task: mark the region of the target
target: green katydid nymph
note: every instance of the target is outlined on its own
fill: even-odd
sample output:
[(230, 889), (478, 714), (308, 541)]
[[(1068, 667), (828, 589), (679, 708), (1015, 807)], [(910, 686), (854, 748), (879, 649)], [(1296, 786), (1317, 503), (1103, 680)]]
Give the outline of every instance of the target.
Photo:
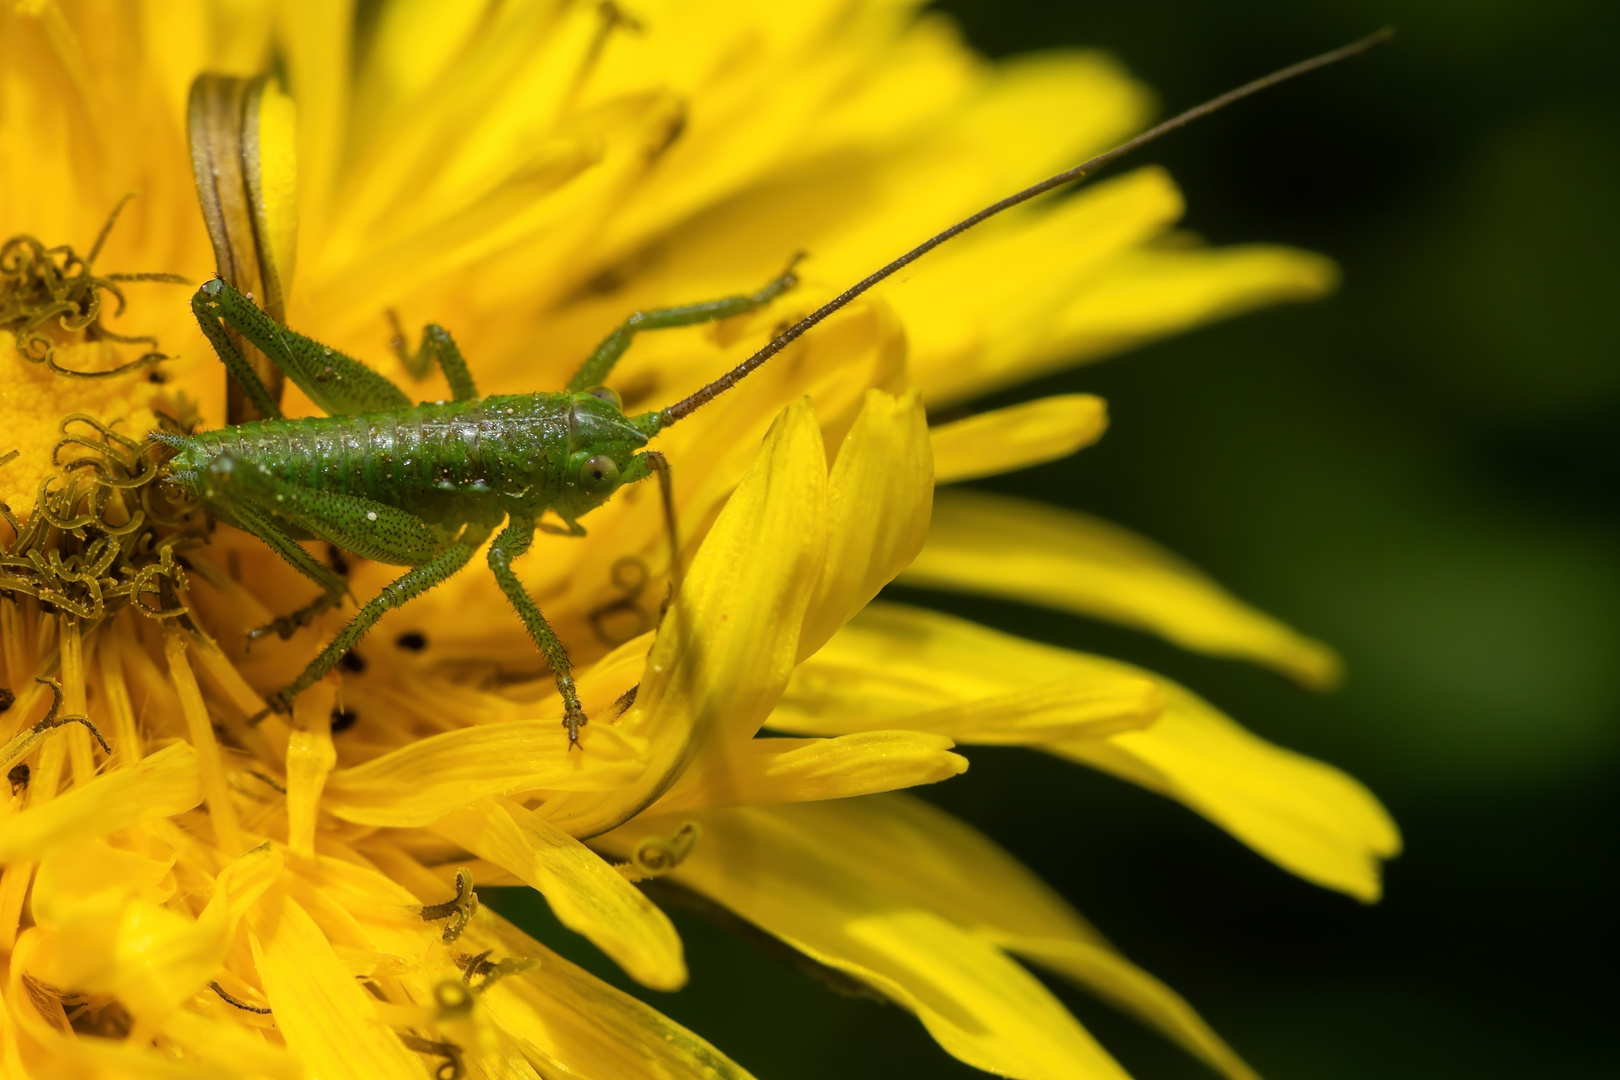
[[(789, 327), (739, 365), (687, 398), (660, 410), (626, 416), (617, 393), (601, 385), (638, 331), (693, 325), (757, 310), (797, 284), (792, 266), (753, 294), (633, 314), (595, 349), (562, 392), (481, 397), (449, 332), (429, 325), (414, 357), (396, 336), (401, 358), (416, 372), (437, 361), (455, 400), (413, 405), (402, 389), (361, 363), (277, 323), (224, 280), (210, 280), (192, 297), (192, 309), (222, 362), (264, 419), (212, 431), (152, 436), (176, 451), (166, 466), (170, 479), (222, 520), (254, 534), (323, 590), (314, 601), (257, 632), (289, 634), (346, 597), (345, 579), (307, 553), (298, 541), (320, 539), (365, 558), (410, 568), (373, 598), (294, 680), (269, 698), (270, 708), (287, 712), (294, 697), (329, 672), (382, 615), (462, 570), (489, 538), (488, 566), (554, 672), (571, 746), (587, 720), (574, 686), (567, 652), (511, 568), (512, 561), (529, 549), (540, 516), (551, 511), (576, 535), (585, 534), (577, 521), (626, 485), (659, 474), (673, 546), (667, 463), (647, 442), (741, 380), (815, 325), (940, 244), (1010, 207), (1087, 176), (1150, 141), (1261, 89), (1365, 51), (1390, 37), (1387, 30), (1242, 86), (1160, 124), (1103, 154), (1007, 197), (921, 243)], [(227, 325), (259, 349), (329, 415), (288, 420), (226, 331)]]

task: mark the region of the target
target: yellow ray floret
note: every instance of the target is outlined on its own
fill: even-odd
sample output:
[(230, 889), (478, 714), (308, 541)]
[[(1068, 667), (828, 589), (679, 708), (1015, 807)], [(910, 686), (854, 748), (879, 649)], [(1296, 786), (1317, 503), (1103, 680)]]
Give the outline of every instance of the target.
[[(1126, 1074), (1034, 977), (987, 941), (924, 906), (896, 904), (886, 890), (837, 854), (819, 850), (797, 827), (791, 808), (753, 808), (700, 813), (703, 841), (672, 875), (673, 879), (712, 898), (816, 960), (873, 987), (914, 1012), (947, 1051), (978, 1068), (1023, 1080), (1069, 1077), (1123, 1078)], [(647, 832), (661, 827), (659, 820), (642, 818), (601, 841), (621, 854)]]
[(568, 831), (587, 836), (619, 824), (669, 786), (699, 741), (746, 737), (755, 732), (791, 674), (801, 625), (815, 590), (826, 546), (826, 464), (820, 434), (806, 400), (781, 413), (765, 446), (707, 537), (653, 646), (634, 707), (622, 722), (625, 730), (648, 735), (654, 757), (642, 780), (589, 804), (578, 797), (548, 805), (547, 816)]
[(277, 1026), (288, 1047), (313, 1075), (348, 1080), (419, 1080), (423, 1066), (379, 1016), (376, 1003), (352, 977), (313, 918), (294, 900), (280, 889), (269, 892), (248, 917), (254, 962)]
[(1232, 596), (1203, 574), (1151, 541), (1090, 516), (1023, 500), (971, 491), (952, 491), (939, 495), (927, 545), (901, 579), (909, 584), (1010, 597), (1108, 619), (1152, 630), (1187, 648), (1266, 663), (1313, 687), (1333, 685), (1341, 668), (1335, 653)]
[(782, 816), (793, 825), (795, 841), (855, 872), (882, 890), (890, 903), (927, 908), (1002, 948), (1066, 976), (1156, 1026), (1234, 1080), (1253, 1080), (1254, 1073), (1224, 1044), (1181, 997), (1120, 955), (1055, 892), (986, 836), (926, 803), (902, 795), (792, 808)]
[(884, 603), (872, 605), (796, 670), (787, 692), (767, 723), (775, 730), (828, 735), (897, 728), (942, 734), (963, 743), (1030, 745), (1049, 741), (1099, 738), (1152, 725), (1163, 710), (1164, 697), (1155, 678), (1119, 662), (1035, 645), (1007, 637), (1003, 649), (971, 636), (975, 626)]
[[(1377, 798), (1344, 772), (1257, 738), (1177, 684), (1126, 665), (1020, 639), (942, 614), (890, 604), (872, 604), (828, 646), (830, 672), (795, 682), (786, 699), (781, 725), (790, 730), (879, 730), (910, 722), (905, 713), (925, 701), (906, 673), (935, 668), (968, 673), (927, 688), (936, 698), (958, 693), (971, 702), (984, 686), (1012, 683), (1029, 671), (1077, 684), (1134, 678), (1155, 684), (1151, 712), (1135, 723), (1104, 724), (1075, 736), (1048, 737), (1052, 729), (1003, 713), (997, 730), (982, 737), (958, 731), (958, 742), (1019, 743), (1098, 767), (1184, 802), (1280, 865), (1306, 879), (1369, 901), (1379, 894), (1379, 865), (1400, 851), (1399, 833)], [(869, 676), (865, 694), (843, 695), (840, 674), (854, 656), (881, 658), (900, 675), (892, 682)], [(821, 718), (837, 715), (836, 726)]]
[[(914, 730), (861, 732), (828, 739), (753, 739), (720, 753), (699, 756), (672, 789), (651, 808), (651, 813), (670, 813), (697, 808), (840, 799), (938, 782), (961, 774), (969, 767), (966, 759), (949, 751), (954, 744), (949, 737)], [(775, 726), (780, 707), (770, 721)]]
[(1066, 394), (1053, 396), (982, 413), (933, 427), (930, 432), (936, 482), (943, 484), (994, 475), (1060, 459), (1098, 440), (1108, 425), (1107, 412), (1103, 400), (1090, 394)]
[(460, 729), (414, 742), (363, 764), (337, 770), (328, 777), (323, 807), (340, 818), (369, 824), (407, 826), (428, 824), (484, 796), (532, 790), (611, 789), (638, 774), (641, 761), (638, 741), (611, 727), (597, 726), (590, 734), (585, 753), (573, 753), (555, 738), (556, 724), (542, 721), (519, 721)]
[(914, 555), (925, 528), (931, 491), (931, 461), (919, 403), (913, 395), (897, 400), (871, 392), (844, 441), (829, 476), (821, 435), (807, 401), (792, 405), (779, 416), (765, 447), (709, 533), (656, 640), (633, 707), (622, 722), (625, 731), (648, 738), (653, 755), (641, 781), (603, 800), (578, 795), (549, 803), (545, 814), (564, 829), (587, 836), (615, 825), (664, 792), (699, 749), (724, 754), (728, 745), (753, 737), (785, 685), (797, 657), (837, 629)]
[(666, 992), (684, 986), (687, 976), (679, 939), (667, 917), (624, 877), (576, 839), (552, 825), (541, 816), (508, 799), (489, 798), (434, 824), (435, 831), (484, 859), (506, 869), (543, 894), (561, 923), (590, 939), (642, 984)]
[(12, 863), (34, 858), (55, 846), (89, 840), (146, 821), (175, 816), (200, 804), (203, 799), (196, 751), (186, 743), (176, 742), (146, 757), (133, 767), (109, 772), (56, 798), (11, 817), (0, 837), (0, 862)]
[(213, 895), (194, 919), (141, 896), (132, 896), (116, 885), (95, 889), (95, 902), (80, 896), (67, 905), (51, 897), (36, 902), (38, 949), (31, 970), (36, 976), (54, 985), (113, 995), (137, 1016), (158, 1024), (211, 980), (225, 960), (241, 920), (282, 871), (282, 858), (266, 843), (224, 869), (213, 883)]
[(468, 947), (539, 958), (540, 964), (522, 978), (504, 978), (484, 992), (483, 999), (494, 1022), (547, 1074), (561, 1073), (563, 1062), (583, 1076), (626, 1077), (655, 1076), (681, 1080), (751, 1080), (750, 1074), (702, 1039), (636, 999), (596, 979), (493, 914), (480, 911), (467, 932)]
[(1122, 733), (1102, 743), (1060, 742), (1047, 747), (1053, 753), (1089, 764), (1183, 801), (1284, 867), (1306, 879), (1371, 903), (1382, 895), (1380, 864), (1401, 851), (1401, 837), (1391, 817), (1365, 787), (1342, 771), (1257, 738), (1186, 689), (1165, 682), (1166, 710), (1150, 730)]
[(306, 857), (313, 857), (321, 799), (326, 781), (338, 758), (331, 732), (331, 716), (334, 693), (333, 680), (324, 680), (299, 699), (295, 706), (294, 725), (288, 736), (286, 756), (287, 843), (294, 853)]

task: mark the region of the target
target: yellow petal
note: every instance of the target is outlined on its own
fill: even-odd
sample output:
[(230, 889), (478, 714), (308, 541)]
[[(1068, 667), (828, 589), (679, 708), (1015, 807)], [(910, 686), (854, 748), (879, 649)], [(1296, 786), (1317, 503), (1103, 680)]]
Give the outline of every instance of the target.
[(177, 742), (151, 754), (130, 768), (115, 770), (72, 789), (57, 798), (10, 817), (0, 835), (0, 863), (12, 863), (32, 859), (57, 846), (82, 842), (155, 819), (174, 816), (203, 802), (196, 751), (187, 743)]
[(30, 897), (30, 906), (36, 924), (61, 926), (101, 917), (108, 907), (109, 892), (113, 906), (132, 896), (153, 903), (163, 903), (175, 892), (176, 884), (171, 872), (175, 859), (151, 859), (96, 839), (57, 847), (39, 863)]
[(23, 933), (10, 957), (10, 979), (5, 1002), (0, 1004), (2, 1030), (22, 1037), (0, 1048), (0, 1063), (15, 1051), (20, 1067), (4, 1076), (27, 1080), (38, 1077), (118, 1077), (133, 1080), (217, 1080), (225, 1074), (216, 1066), (176, 1059), (170, 1051), (155, 1049), (148, 1040), (81, 1037), (71, 1032), (59, 998), (49, 993), (36, 996), (27, 980), (39, 969), (40, 954), (52, 948), (36, 930)]
[(295, 724), (289, 736), (286, 754), (286, 799), (288, 819), (288, 846), (297, 855), (313, 857), (317, 814), (325, 782), (336, 761), (336, 752), (331, 733), (331, 713), (336, 681), (328, 677), (299, 696), (295, 704)]
[(899, 398), (868, 389), (862, 410), (842, 444), (827, 484), (827, 546), (820, 581), (806, 617), (798, 648), (799, 659), (813, 653), (915, 557), (927, 535), (934, 480), (929, 436), (919, 396), (914, 390)]
[(277, 5), (277, 52), (284, 58), (294, 98), (319, 105), (305, 109), (297, 124), (297, 148), (299, 217), (308, 231), (319, 235), (329, 212), (335, 177), (340, 162), (350, 86), (351, 13), (347, 5), (304, 1)]
[(612, 828), (650, 803), (674, 780), (700, 742), (744, 739), (755, 733), (786, 685), (794, 664), (800, 628), (823, 563), (826, 535), (826, 463), (821, 437), (808, 401), (802, 400), (782, 411), (757, 459), (709, 532), (657, 634), (636, 701), (621, 726), (648, 739), (653, 760), (641, 780), (603, 798), (562, 797), (547, 803), (545, 814), (554, 824), (577, 836), (589, 836)]
[(233, 1023), (213, 1020), (187, 1010), (176, 1010), (164, 1020), (161, 1030), (166, 1037), (185, 1049), (186, 1053), (226, 1069), (234, 1076), (272, 1077), (278, 1080), (299, 1080), (306, 1076), (303, 1065), (285, 1049), (269, 1042), (258, 1031)]
[(24, 1070), (18, 1038), (18, 1026), (16, 1020), (6, 1002), (4, 992), (0, 990), (0, 1074), (11, 1080), (28, 1076)]
[(672, 789), (649, 812), (664, 814), (703, 808), (840, 799), (938, 782), (966, 772), (968, 760), (949, 751), (954, 744), (948, 737), (914, 731), (871, 731), (828, 739), (756, 738), (722, 753), (700, 755)]
[(293, 279), (297, 234), (297, 111), (293, 100), (272, 80), (268, 80), (249, 98), (248, 107), (254, 111), (244, 119), (244, 177), (251, 197), (261, 273), (267, 293), (265, 303), (273, 310), (282, 310)]
[(1306, 879), (1370, 902), (1380, 896), (1380, 862), (1400, 852), (1399, 830), (1376, 798), (1359, 782), (1331, 766), (1280, 748), (1251, 734), (1185, 689), (1163, 680), (1167, 708), (1157, 723), (1147, 730), (1123, 733), (1101, 742), (1064, 742), (1047, 748), (1061, 756), (1089, 764), (1182, 801), (1278, 864)]
[(644, 894), (594, 852), (535, 813), (508, 799), (484, 799), (434, 825), (435, 831), (489, 861), (507, 869), (542, 893), (562, 924), (590, 939), (641, 984), (670, 992), (683, 986), (688, 978), (680, 940), (668, 918)]
[(1004, 473), (1063, 458), (1099, 439), (1108, 423), (1105, 401), (1091, 394), (1068, 394), (1048, 397), (971, 416), (930, 429), (936, 483), (949, 483)]
[(1151, 1023), (1235, 1080), (1252, 1080), (1254, 1075), (1180, 996), (1115, 952), (1059, 895), (986, 836), (919, 799), (895, 796), (786, 808), (782, 814), (793, 822), (803, 844), (903, 901), (928, 908), (997, 945), (1064, 974)]
[(1019, 745), (1062, 739), (1098, 738), (1151, 724), (1163, 706), (1160, 691), (1153, 679), (1124, 664), (999, 635), (964, 620), (885, 603), (874, 603), (847, 624), (817, 654), (800, 665), (768, 725), (777, 730), (826, 735), (901, 728), (944, 735), (960, 743)]
[[(673, 879), (708, 896), (812, 958), (873, 987), (916, 1014), (943, 1048), (963, 1061), (990, 1072), (1018, 1078), (1093, 1077), (1123, 1078), (1125, 1074), (1039, 981), (987, 941), (923, 905), (907, 903), (846, 866), (840, 855), (824, 853), (796, 823), (796, 811), (814, 805), (709, 811), (697, 815), (703, 837), (672, 875)], [(639, 819), (600, 840), (613, 851), (628, 851), (646, 832), (669, 831), (678, 819)]]
[(1123, 1010), (1134, 1013), (1232, 1080), (1258, 1080), (1258, 1076), (1178, 993), (1107, 946), (1077, 941), (1026, 937), (1010, 934), (996, 938), (1004, 948), (1085, 986)]
[(495, 1023), (522, 1048), (544, 1075), (600, 1077), (657, 1077), (663, 1080), (751, 1080), (750, 1074), (702, 1039), (646, 1005), (576, 967), (487, 909), (480, 911), (463, 937), (472, 950), (492, 949), (492, 959), (520, 958), (539, 961), (535, 967), (501, 980), (484, 992), (481, 999)]
[(87, 906), (75, 913), (85, 916), (78, 924), (54, 928), (49, 938), (56, 948), (43, 953), (38, 970), (46, 982), (116, 995), (135, 1016), (162, 1022), (175, 1008), (202, 988), (224, 962), (240, 920), (281, 871), (283, 859), (266, 843), (248, 853), (221, 872), (208, 904), (196, 920), (146, 899), (104, 893), (105, 911), (97, 912)]
[(372, 132), (379, 126), (378, 119), (404, 104), (412, 103), (457, 57), (458, 51), (478, 27), (480, 11), (475, 7), (439, 4), (433, 0), (405, 0), (388, 5), (379, 13), (363, 66), (357, 75), (356, 112), (373, 121), (364, 128)]
[(939, 493), (927, 546), (901, 578), (905, 584), (1003, 596), (1113, 620), (1153, 631), (1186, 648), (1265, 663), (1313, 687), (1331, 686), (1340, 676), (1339, 660), (1328, 647), (1305, 637), (1231, 595), (1206, 576), (1156, 544), (1119, 527), (1079, 513), (1019, 499), (963, 490)]
[[(814, 273), (843, 286), (986, 203), (1105, 147), (1137, 125), (1149, 106), (1147, 93), (1124, 75), (1117, 63), (1099, 54), (1068, 51), (1027, 56), (997, 67), (967, 107), (936, 114), (931, 128), (907, 150), (872, 160), (847, 151), (771, 178), (771, 183), (711, 195), (713, 209), (682, 230), (670, 230), (670, 273), (697, 275), (716, 265), (739, 267), (751, 274), (763, 253), (802, 246), (815, 253)], [(792, 121), (751, 108), (746, 122), (766, 128), (760, 138), (780, 139), (782, 133), (768, 129)], [(939, 270), (944, 251), (919, 265), (915, 284)], [(897, 301), (915, 282), (889, 291)], [(915, 97), (927, 92), (915, 85), (905, 88)]]
[(278, 1028), (289, 1050), (313, 1076), (328, 1080), (421, 1080), (422, 1064), (380, 1019), (374, 1000), (350, 974), (310, 915), (280, 889), (270, 891), (248, 915), (253, 958)]
[(626, 783), (639, 773), (638, 741), (609, 725), (592, 725), (581, 733), (582, 752), (571, 752), (563, 729), (554, 722), (517, 721), (455, 730), (416, 741), (361, 765), (335, 771), (328, 777), (322, 808), (346, 821), (401, 827), (428, 824), (487, 795), (539, 790), (598, 790)]
[(1085, 187), (1058, 203), (1014, 211), (975, 230), (925, 260), (914, 280), (887, 293), (903, 316), (914, 345), (912, 371), (931, 408), (962, 401), (1037, 375), (1036, 363), (1047, 358), (1047, 326), (1079, 296), (1087, 295), (1118, 260), (1165, 231), (1183, 213), (1183, 200), (1169, 176), (1158, 168), (1144, 168)]
[(853, 145), (871, 147), (887, 153), (911, 138), (919, 126), (951, 114), (959, 101), (983, 82), (986, 67), (978, 56), (962, 47), (959, 31), (949, 19), (926, 16), (908, 21), (899, 40), (885, 50), (884, 63), (860, 66), (865, 85), (843, 85), (817, 116), (798, 149), (808, 157), (818, 152), (845, 150)]
[[(1162, 708), (1150, 724), (1098, 732), (1086, 738), (1017, 740), (1100, 768), (1184, 802), (1266, 856), (1306, 878), (1369, 900), (1378, 894), (1378, 861), (1399, 851), (1399, 834), (1382, 805), (1356, 781), (1333, 767), (1280, 748), (1255, 737), (1177, 684), (1126, 665), (1019, 639), (952, 616), (891, 604), (872, 604), (800, 671), (845, 647), (872, 667), (912, 676), (910, 685), (871, 678), (858, 684), (854, 660), (823, 675), (826, 686), (806, 696), (805, 720), (794, 716), (795, 691), (776, 712), (788, 730), (835, 726), (843, 700), (853, 714), (881, 717), (862, 721), (867, 728), (896, 726), (930, 689), (923, 672), (938, 671), (935, 681), (947, 688), (1026, 678), (1037, 683), (1065, 670), (1153, 682)], [(829, 702), (826, 718), (817, 712), (822, 696)]]
[(197, 769), (209, 812), (209, 819), (216, 841), (229, 858), (240, 854), (243, 848), (240, 826), (227, 782), (221, 753), (203, 697), (187, 657), (189, 638), (179, 626), (172, 623), (164, 629), (164, 649), (171, 681), (178, 694), (190, 744), (194, 748)]
[(1220, 249), (1167, 245), (1161, 248), (1141, 248), (1122, 255), (1089, 289), (1070, 298), (1066, 307), (1040, 323), (1040, 339), (1031, 343), (1024, 375), (1032, 376), (1179, 331), (1198, 324), (1276, 302), (1312, 300), (1334, 289), (1339, 275), (1331, 260), (1299, 250), (1265, 245), (1246, 245)]

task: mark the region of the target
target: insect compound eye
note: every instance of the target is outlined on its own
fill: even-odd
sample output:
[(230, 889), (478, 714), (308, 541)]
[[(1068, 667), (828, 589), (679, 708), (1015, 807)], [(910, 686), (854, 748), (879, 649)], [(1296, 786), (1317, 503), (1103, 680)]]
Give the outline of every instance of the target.
[(581, 468), (579, 478), (579, 487), (589, 495), (599, 495), (609, 493), (616, 487), (620, 469), (611, 457), (604, 455), (595, 455), (588, 459)]
[(604, 386), (597, 386), (589, 389), (587, 393), (610, 404), (615, 408), (622, 410), (623, 404), (620, 395), (610, 387)]

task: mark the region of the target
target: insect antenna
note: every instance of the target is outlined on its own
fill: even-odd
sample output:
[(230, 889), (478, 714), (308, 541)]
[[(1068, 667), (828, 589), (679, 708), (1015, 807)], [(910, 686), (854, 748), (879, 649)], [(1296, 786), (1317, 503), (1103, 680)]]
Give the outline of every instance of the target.
[(1144, 145), (1235, 102), (1303, 74), (1352, 58), (1388, 41), (1393, 35), (1392, 28), (1385, 28), (1355, 42), (1289, 66), (1227, 92), (1190, 109), (1081, 164), (1050, 177), (990, 205), (933, 236), (865, 278), (788, 328), (730, 371), (679, 402), (656, 413), (660, 429), (687, 416), (740, 381), (804, 333), (875, 286), (945, 242), (1001, 212), (1068, 183), (1084, 180), (1100, 169)]

